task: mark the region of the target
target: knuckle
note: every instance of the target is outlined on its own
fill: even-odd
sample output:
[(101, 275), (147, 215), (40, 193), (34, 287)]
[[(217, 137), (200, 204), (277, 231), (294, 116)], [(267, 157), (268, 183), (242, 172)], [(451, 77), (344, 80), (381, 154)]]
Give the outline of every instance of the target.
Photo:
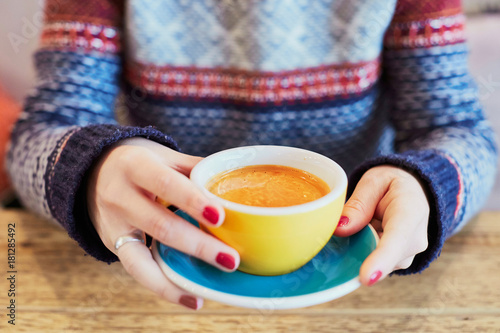
[(174, 297), (174, 293), (173, 293), (171, 288), (167, 285), (163, 285), (152, 291), (154, 292), (162, 298), (167, 300), (171, 302), (175, 302)]
[(127, 252), (123, 251), (126, 252), (121, 254), (120, 260), (125, 269), (130, 275), (134, 277), (138, 275), (141, 271), (139, 267), (140, 266), (138, 261), (132, 259), (131, 255), (133, 255), (129, 252)]
[(170, 174), (166, 173), (162, 173), (155, 176), (156, 177), (155, 181), (158, 187), (160, 194), (165, 192), (172, 186), (173, 180), (173, 176)]
[(107, 186), (97, 193), (97, 202), (101, 205), (105, 207), (112, 207), (120, 203), (117, 193), (117, 192), (114, 188), (110, 186)]
[(119, 210), (123, 209), (123, 204), (124, 200), (121, 194), (124, 190), (120, 191), (113, 186), (107, 186), (100, 190), (95, 194), (95, 199), (91, 203), (96, 209), (98, 211), (102, 212), (111, 211), (115, 212)]
[(372, 169), (377, 169), (381, 170), (384, 175), (390, 179), (410, 179), (414, 177), (409, 173), (409, 172), (402, 168), (398, 166), (390, 165), (383, 165), (374, 168)]
[(98, 199), (96, 202), (96, 206), (99, 211), (104, 212), (115, 214), (122, 212), (129, 212), (128, 208), (125, 204), (126, 200), (122, 196), (123, 190), (119, 191), (118, 189), (110, 189), (100, 194)]
[(119, 165), (130, 165), (136, 163), (136, 162), (141, 160), (141, 153), (139, 150), (131, 148), (132, 147), (120, 147), (121, 149), (118, 159)]
[(201, 240), (195, 244), (192, 255), (194, 256), (201, 259), (206, 257), (206, 255), (208, 247), (205, 241)]
[(393, 170), (394, 177), (398, 177), (396, 178), (399, 179), (403, 181), (411, 181), (415, 180), (416, 181), (415, 177), (412, 174), (405, 170), (401, 168), (397, 167), (396, 166)]
[(367, 208), (366, 204), (357, 198), (352, 198), (350, 199), (349, 199), (346, 205), (348, 208), (357, 212), (362, 215), (366, 215), (368, 211)]
[(148, 222), (151, 226), (151, 228), (152, 236), (167, 244), (167, 245), (171, 243), (175, 238), (175, 236), (171, 227), (170, 228), (170, 223), (169, 223), (164, 219), (160, 217), (153, 217)]
[(187, 207), (195, 208), (198, 200), (197, 201), (197, 196), (193, 195), (188, 195), (186, 199), (186, 203)]
[(194, 194), (187, 196), (186, 203), (187, 207), (190, 207), (195, 210), (199, 210), (203, 204), (204, 202), (200, 196), (195, 194)]

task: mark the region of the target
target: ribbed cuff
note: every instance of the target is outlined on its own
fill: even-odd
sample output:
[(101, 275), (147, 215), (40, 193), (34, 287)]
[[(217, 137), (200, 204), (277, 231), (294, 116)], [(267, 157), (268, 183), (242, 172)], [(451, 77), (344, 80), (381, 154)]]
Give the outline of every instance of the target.
[(358, 167), (350, 176), (348, 195), (350, 196), (363, 174), (370, 168), (381, 165), (391, 165), (402, 168), (416, 176), (420, 181), (427, 195), (430, 207), (430, 213), (428, 229), (428, 248), (423, 252), (416, 255), (412, 264), (409, 268), (393, 272), (399, 275), (406, 275), (420, 272), (429, 266), (429, 264), (439, 256), (444, 242), (451, 234), (451, 227), (453, 223), (455, 211), (458, 203), (457, 198), (460, 188), (460, 183), (457, 171), (447, 158), (434, 151), (427, 150), (425, 151), (409, 151), (402, 154), (396, 154), (378, 157), (367, 161)]
[[(62, 225), (73, 239), (90, 255), (101, 261), (112, 262), (118, 259), (114, 254), (105, 247), (92, 224), (87, 212), (85, 183), (89, 169), (96, 159), (100, 156), (104, 149), (120, 140), (133, 137), (143, 137), (154, 141), (173, 149), (179, 150), (176, 144), (171, 138), (151, 127), (140, 128), (136, 127), (127, 127), (115, 125), (93, 125), (79, 129), (71, 135), (65, 144), (52, 170), (48, 169), (45, 176), (47, 199), (52, 214)], [(55, 160), (58, 151), (54, 151), (51, 161)]]

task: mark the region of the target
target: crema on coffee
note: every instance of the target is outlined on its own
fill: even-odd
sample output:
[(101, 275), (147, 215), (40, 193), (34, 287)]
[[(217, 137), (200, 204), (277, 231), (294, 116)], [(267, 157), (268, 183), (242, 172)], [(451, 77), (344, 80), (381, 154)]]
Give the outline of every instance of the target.
[(212, 193), (226, 200), (245, 205), (263, 207), (283, 207), (303, 204), (321, 198), (331, 191), (329, 186), (320, 178), (308, 172), (299, 169), (286, 166), (274, 165), (255, 165), (240, 168), (225, 172), (214, 177), (207, 183), (207, 189)]

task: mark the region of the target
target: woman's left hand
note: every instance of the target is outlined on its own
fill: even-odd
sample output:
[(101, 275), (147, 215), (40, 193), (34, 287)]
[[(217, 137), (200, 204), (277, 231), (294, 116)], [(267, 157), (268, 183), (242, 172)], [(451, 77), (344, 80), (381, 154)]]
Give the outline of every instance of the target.
[(352, 195), (345, 205), (339, 225), (334, 234), (342, 237), (355, 234), (370, 222), (380, 236), (380, 241), (376, 249), (369, 255), (360, 268), (360, 280), (362, 284), (370, 286), (382, 279), (395, 270), (408, 268), (413, 262), (415, 255), (426, 250), (428, 246), (428, 239), (427, 234), (429, 215), (429, 204), (425, 192), (417, 179), (411, 174), (402, 169), (387, 165), (381, 165), (368, 170), (359, 181)]

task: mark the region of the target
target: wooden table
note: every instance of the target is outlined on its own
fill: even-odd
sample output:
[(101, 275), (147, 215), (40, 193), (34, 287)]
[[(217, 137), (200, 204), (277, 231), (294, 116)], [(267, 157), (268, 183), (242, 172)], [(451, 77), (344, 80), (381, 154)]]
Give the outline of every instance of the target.
[[(194, 312), (161, 300), (140, 286), (124, 272), (120, 264), (107, 265), (87, 256), (61, 229), (20, 210), (2, 210), (0, 214), (1, 281), (0, 286), (0, 332), (9, 332), (241, 332), (463, 332), (500, 333), (500, 212), (482, 212), (462, 231), (447, 242), (440, 258), (421, 274), (407, 277), (391, 277), (370, 288), (363, 287), (348, 295), (328, 303), (306, 308), (290, 310), (262, 310), (239, 308), (206, 301), (203, 310)], [(12, 298), (7, 295), (10, 287), (7, 259), (8, 223), (15, 223), (16, 255), (15, 278), (16, 326), (8, 325), (9, 303)]]

